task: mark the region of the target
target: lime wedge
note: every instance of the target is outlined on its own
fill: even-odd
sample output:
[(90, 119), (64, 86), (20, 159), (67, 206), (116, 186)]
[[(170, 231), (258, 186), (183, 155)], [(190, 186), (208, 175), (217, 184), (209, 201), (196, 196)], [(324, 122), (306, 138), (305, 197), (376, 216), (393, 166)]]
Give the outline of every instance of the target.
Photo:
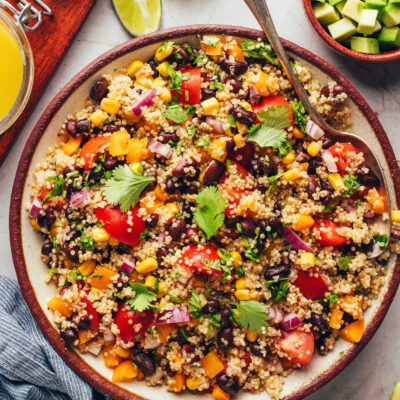
[(400, 400), (400, 382), (396, 384), (393, 390), (391, 395), (390, 400)]
[(113, 0), (113, 4), (121, 22), (127, 31), (134, 36), (139, 36), (156, 31), (160, 27), (162, 12), (162, 4), (161, 0)]

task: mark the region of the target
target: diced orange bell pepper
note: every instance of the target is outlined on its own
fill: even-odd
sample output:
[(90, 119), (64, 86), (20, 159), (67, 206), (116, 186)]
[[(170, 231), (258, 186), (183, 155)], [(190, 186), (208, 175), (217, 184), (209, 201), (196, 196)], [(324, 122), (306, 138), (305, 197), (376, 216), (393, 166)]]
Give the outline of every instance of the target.
[(90, 329), (85, 329), (87, 330), (79, 330), (78, 333), (79, 340), (79, 344), (84, 344), (88, 342), (97, 335), (97, 334)]
[(134, 366), (132, 361), (130, 360), (126, 360), (121, 363), (114, 369), (112, 377), (112, 382), (122, 382), (130, 380), (136, 378), (138, 375), (138, 368)]
[(52, 299), (48, 301), (47, 306), (52, 312), (57, 311), (68, 318), (71, 317), (72, 313), (72, 309), (70, 305), (63, 300), (62, 298), (58, 297), (53, 297)]
[[(201, 40), (200, 45), (203, 50), (207, 55), (212, 56), (217, 56), (222, 55), (222, 43), (220, 38), (218, 42), (217, 41), (218, 37), (214, 36), (204, 36), (202, 42)], [(208, 44), (204, 43), (208, 41), (208, 39), (212, 39), (216, 42), (214, 46), (210, 44)]]
[(169, 196), (165, 191), (161, 189), (160, 185), (157, 185), (154, 190), (154, 193), (157, 199), (163, 202), (165, 202), (169, 197)]
[(365, 329), (365, 323), (363, 318), (360, 319), (348, 325), (342, 329), (339, 333), (340, 337), (347, 341), (351, 342), (352, 343), (359, 343), (364, 333)]
[(180, 392), (184, 389), (186, 378), (185, 380), (185, 375), (181, 373), (177, 373), (173, 378), (173, 382), (169, 385), (169, 390), (175, 392)]
[(228, 55), (231, 56), (233, 56), (236, 60), (243, 61), (244, 61), (244, 58), (243, 53), (240, 47), (235, 43), (232, 46), (228, 51)]
[(114, 353), (113, 349), (114, 345), (110, 345), (105, 348), (104, 352), (104, 356), (103, 360), (106, 367), (109, 368), (114, 368), (118, 366), (121, 363), (122, 359), (121, 357)]
[(230, 394), (229, 394), (224, 391), (217, 385), (216, 385), (213, 390), (212, 393), (212, 397), (216, 400), (230, 400)]
[(130, 350), (124, 348), (116, 345), (114, 345), (113, 350), (114, 353), (122, 358), (129, 358), (131, 354)]
[(337, 307), (332, 310), (330, 319), (329, 320), (329, 327), (336, 330), (340, 329), (343, 323), (343, 317), (344, 313)]
[(171, 334), (177, 331), (177, 329), (175, 325), (169, 324), (160, 324), (162, 325), (158, 325), (157, 328), (159, 332), (159, 338), (162, 343), (166, 342)]
[(153, 192), (147, 192), (140, 200), (140, 207), (144, 208), (148, 211), (147, 212), (151, 214), (156, 212), (156, 210), (160, 208), (163, 204), (164, 202), (159, 200), (158, 198), (154, 198), (154, 196)]
[(382, 214), (385, 210), (385, 203), (383, 198), (379, 193), (376, 188), (373, 188), (369, 190), (367, 195), (366, 198), (372, 209), (375, 214)]
[(128, 142), (130, 141), (130, 137), (129, 133), (125, 130), (120, 130), (113, 133), (110, 139), (109, 147), (109, 151), (111, 155), (115, 157), (124, 155), (128, 154)]
[(315, 221), (314, 220), (310, 215), (300, 214), (299, 213), (293, 224), (293, 228), (298, 231), (300, 231), (312, 227)]
[(69, 136), (69, 138), (67, 142), (63, 144), (62, 149), (65, 155), (71, 156), (72, 155), (79, 149), (82, 139), (82, 137), (81, 135), (77, 135), (76, 137)]
[(349, 314), (355, 319), (357, 319), (361, 318), (363, 311), (363, 301), (361, 297), (354, 296), (350, 295), (346, 295), (345, 297), (340, 299), (338, 302), (339, 307), (344, 311)]
[(89, 277), (91, 286), (93, 288), (99, 289), (103, 290), (108, 288), (108, 285), (112, 283), (113, 281), (113, 277), (115, 277), (118, 273), (106, 267), (102, 267), (98, 269)]
[(130, 163), (139, 162), (145, 160), (149, 157), (149, 151), (147, 148), (147, 141), (142, 139), (132, 138), (131, 138), (128, 143), (127, 152), (127, 162)]
[(222, 371), (225, 369), (224, 365), (220, 359), (214, 351), (210, 351), (201, 361), (201, 364), (206, 373), (208, 377), (212, 379), (216, 376)]

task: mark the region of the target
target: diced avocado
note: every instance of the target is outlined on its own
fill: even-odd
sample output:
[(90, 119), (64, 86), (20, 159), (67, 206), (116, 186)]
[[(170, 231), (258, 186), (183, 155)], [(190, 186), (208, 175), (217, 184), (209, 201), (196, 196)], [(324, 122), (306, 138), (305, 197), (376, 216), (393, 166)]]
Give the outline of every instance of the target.
[(353, 21), (347, 18), (344, 18), (340, 20), (339, 21), (332, 24), (328, 25), (328, 29), (333, 39), (339, 41), (343, 41), (347, 39), (353, 35), (357, 32), (356, 26)]
[(365, 5), (366, 8), (369, 9), (375, 9), (379, 11), (383, 10), (384, 8), (387, 4), (386, 0), (366, 0)]
[(371, 35), (374, 31), (375, 25), (377, 21), (378, 14), (378, 10), (364, 9), (362, 12), (359, 24), (357, 28), (357, 32), (366, 35)]
[(400, 4), (400, 0), (389, 0), (389, 4)]
[(380, 20), (377, 20), (374, 28), (372, 34), (373, 34), (381, 30), (382, 28), (382, 26), (380, 22), (378, 21)]
[(380, 42), (382, 46), (386, 48), (395, 47), (400, 47), (400, 28), (396, 26), (392, 27), (383, 27), (378, 37), (378, 41)]
[(391, 27), (400, 24), (400, 5), (392, 4), (388, 4), (384, 9), (382, 12), (381, 19), (385, 26), (387, 27)]
[(343, 1), (341, 0), (329, 0), (329, 4), (333, 6), (335, 6), (339, 3)]
[(371, 54), (378, 54), (380, 53), (379, 44), (378, 40), (374, 38), (370, 38), (353, 36), (351, 39), (351, 49), (354, 51), (362, 53)]
[(346, 3), (346, 0), (341, 1), (340, 3), (336, 4), (336, 7), (339, 12), (342, 13), (342, 11)]
[(315, 15), (321, 24), (325, 26), (333, 23), (339, 21), (340, 17), (338, 11), (332, 6), (327, 3), (323, 3), (323, 4), (318, 3), (313, 5), (313, 8)]
[(365, 4), (363, 1), (359, 0), (347, 0), (347, 1), (342, 11), (343, 16), (347, 17), (359, 23), (363, 9), (365, 8)]

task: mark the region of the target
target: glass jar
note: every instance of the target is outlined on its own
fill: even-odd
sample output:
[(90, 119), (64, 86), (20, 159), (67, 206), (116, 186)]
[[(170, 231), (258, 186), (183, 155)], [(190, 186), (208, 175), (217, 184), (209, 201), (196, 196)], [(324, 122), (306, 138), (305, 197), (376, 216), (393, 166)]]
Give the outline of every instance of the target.
[(0, 8), (0, 134), (4, 133), (18, 118), (27, 104), (32, 88), (34, 76), (34, 64), (32, 51), (23, 28), (6, 12)]

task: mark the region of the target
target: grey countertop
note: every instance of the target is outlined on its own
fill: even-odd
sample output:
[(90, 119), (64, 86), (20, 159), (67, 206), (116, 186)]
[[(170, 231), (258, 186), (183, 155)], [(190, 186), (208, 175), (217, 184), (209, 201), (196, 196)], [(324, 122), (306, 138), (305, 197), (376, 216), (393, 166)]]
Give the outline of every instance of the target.
[[(400, 62), (379, 65), (361, 63), (349, 60), (333, 52), (323, 43), (310, 26), (302, 8), (302, 0), (269, 0), (269, 5), (280, 35), (312, 51), (338, 68), (355, 86), (367, 100), (380, 119), (391, 141), (396, 154), (400, 159)], [(18, 161), (21, 155), (24, 144), (37, 120), (51, 99), (80, 69), (102, 53), (130, 38), (119, 23), (109, 0), (98, 0), (39, 102), (15, 145), (1, 168), (0, 181), (0, 207), (3, 211), (0, 215), (0, 252), (3, 261), (0, 265), (0, 273), (15, 278), (9, 243), (8, 214), (11, 189)], [(397, 314), (400, 310), (400, 296), (397, 296), (379, 330), (360, 355), (337, 377), (316, 393), (308, 397), (309, 400), (378, 400), (389, 399), (391, 390), (396, 382), (400, 380), (400, 319)], [(215, 23), (246, 26), (258, 29), (256, 21), (242, 0), (163, 0), (163, 18), (161, 28), (199, 23), (208, 24)]]

